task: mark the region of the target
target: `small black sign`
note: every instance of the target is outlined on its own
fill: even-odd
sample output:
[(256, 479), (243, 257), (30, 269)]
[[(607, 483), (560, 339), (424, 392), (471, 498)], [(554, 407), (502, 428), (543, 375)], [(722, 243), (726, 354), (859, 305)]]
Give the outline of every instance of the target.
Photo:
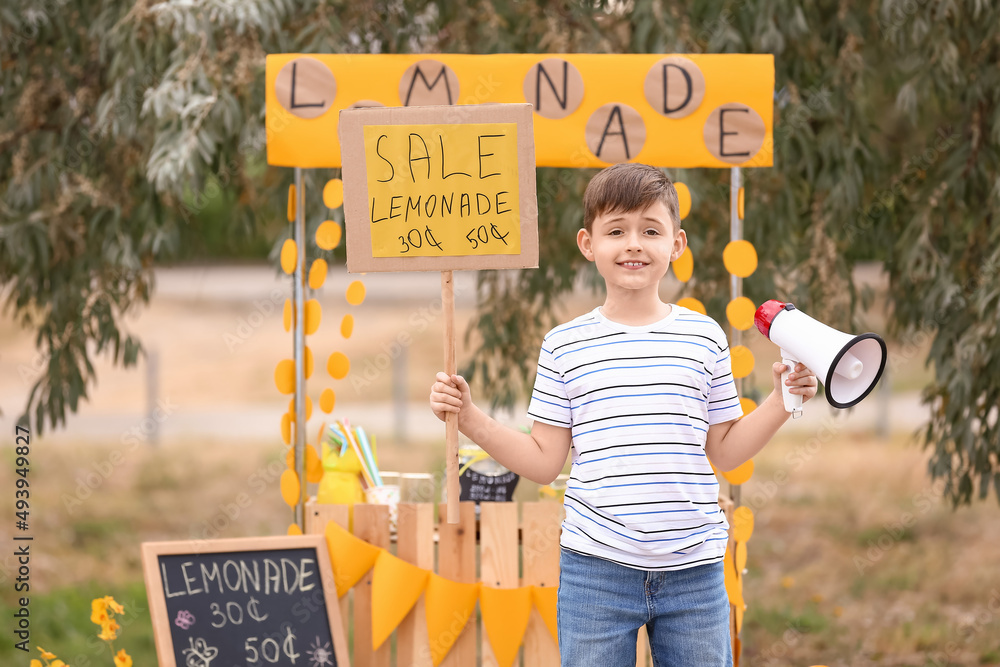
[(469, 468), (459, 477), (460, 487), (460, 501), (491, 502), (507, 502), (512, 501), (514, 492), (519, 480), (519, 475), (511, 471), (495, 476), (481, 474)]
[[(200, 543), (153, 543), (144, 545), (147, 590), (161, 664), (187, 667), (347, 667), (337, 634), (343, 635), (335, 594), (328, 606), (328, 594), (324, 588), (324, 573), (329, 578), (329, 560), (325, 544), (305, 546), (301, 540), (315, 537), (212, 540), (208, 552), (189, 550)], [(284, 547), (272, 541), (298, 540)], [(239, 548), (238, 541), (259, 548)]]

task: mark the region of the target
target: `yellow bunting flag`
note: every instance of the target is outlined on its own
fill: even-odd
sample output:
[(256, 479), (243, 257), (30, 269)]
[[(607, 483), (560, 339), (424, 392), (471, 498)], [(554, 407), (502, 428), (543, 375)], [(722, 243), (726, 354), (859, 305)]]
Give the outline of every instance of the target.
[(731, 485), (741, 485), (747, 482), (752, 476), (754, 469), (754, 463), (751, 458), (733, 470), (721, 472), (723, 476)]
[(429, 571), (411, 564), (391, 554), (383, 549), (375, 562), (372, 589), (372, 649), (377, 650), (390, 635), (409, 612), (426, 587)]
[(287, 535), (292, 536), (297, 536), (304, 535), (301, 528), (297, 523), (293, 523), (288, 526)]
[(756, 402), (751, 399), (747, 398), (740, 398), (740, 404), (744, 414), (744, 416), (755, 410), (757, 406)]
[(733, 327), (741, 331), (747, 330), (753, 325), (756, 308), (752, 301), (746, 297), (741, 296), (730, 301), (726, 308), (727, 319)]
[(427, 623), (429, 645), (433, 664), (437, 667), (444, 659), (461, 633), (473, 611), (480, 592), (481, 583), (462, 583), (449, 580), (430, 572), (425, 594), (425, 608)]
[(480, 594), (482, 618), (484, 626), (499, 667), (510, 667), (515, 660), (530, 618), (531, 604), (531, 587), (504, 589), (483, 586)]
[(350, 338), (353, 332), (354, 324), (354, 317), (350, 314), (346, 314), (343, 318), (341, 324), (341, 334), (345, 339)]
[(294, 184), (290, 184), (288, 192), (287, 213), (287, 219), (290, 223), (296, 220), (296, 188)]
[(345, 595), (373, 566), (382, 550), (353, 535), (333, 521), (327, 523), (325, 535), (331, 561), (338, 597)]
[(553, 586), (548, 587), (536, 586), (532, 586), (532, 599), (535, 606), (554, 640), (558, 641), (557, 632), (557, 597), (558, 589)]
[(291, 299), (286, 299), (283, 309), (283, 325), (286, 332), (290, 332), (294, 316), (293, 305)]

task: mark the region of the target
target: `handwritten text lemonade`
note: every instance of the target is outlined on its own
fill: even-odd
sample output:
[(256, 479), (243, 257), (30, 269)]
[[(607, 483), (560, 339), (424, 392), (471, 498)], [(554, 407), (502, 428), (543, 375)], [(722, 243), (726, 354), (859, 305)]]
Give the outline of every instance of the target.
[(520, 242), (517, 131), (515, 123), (480, 123), (476, 124), (370, 125), (363, 127), (373, 256), (378, 257), (520, 254)]

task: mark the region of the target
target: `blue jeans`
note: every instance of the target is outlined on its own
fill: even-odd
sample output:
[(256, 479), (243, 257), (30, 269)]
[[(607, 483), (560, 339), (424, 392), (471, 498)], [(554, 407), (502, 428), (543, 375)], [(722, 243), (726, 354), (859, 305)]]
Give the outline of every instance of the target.
[(638, 628), (647, 625), (653, 667), (730, 667), (732, 663), (729, 601), (725, 590), (723, 562), (679, 570), (662, 572), (633, 569), (606, 560), (561, 549), (557, 613), (558, 639), (562, 667), (635, 667)]

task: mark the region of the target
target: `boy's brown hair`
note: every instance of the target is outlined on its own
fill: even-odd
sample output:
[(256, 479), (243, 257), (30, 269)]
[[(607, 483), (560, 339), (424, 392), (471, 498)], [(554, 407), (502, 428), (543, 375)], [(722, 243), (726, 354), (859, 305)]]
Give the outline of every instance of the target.
[(675, 232), (680, 229), (679, 205), (677, 193), (670, 179), (660, 170), (649, 165), (633, 163), (619, 163), (604, 169), (591, 179), (585, 191), (583, 199), (584, 209), (584, 227), (590, 234), (595, 218), (606, 213), (624, 213), (643, 210), (658, 201), (664, 204), (673, 222)]

